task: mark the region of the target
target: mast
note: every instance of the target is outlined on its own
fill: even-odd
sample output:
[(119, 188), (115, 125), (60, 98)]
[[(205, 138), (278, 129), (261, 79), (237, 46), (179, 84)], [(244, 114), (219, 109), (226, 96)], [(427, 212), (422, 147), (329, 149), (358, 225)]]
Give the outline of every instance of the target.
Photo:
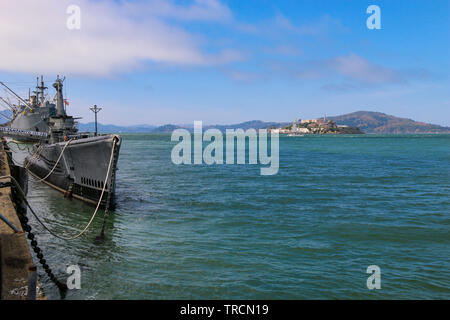
[(56, 96), (57, 98), (56, 115), (59, 116), (65, 117), (66, 115), (64, 107), (63, 90), (63, 80), (59, 79), (59, 74), (53, 86), (56, 90), (57, 91)]
[[(39, 96), (40, 92), (36, 90), (34, 90), (33, 92), (36, 96), (36, 101), (39, 101)], [(38, 88), (39, 83), (39, 79), (37, 76), (36, 81), (37, 81), (36, 84), (36, 89)]]
[(49, 88), (45, 87), (47, 86), (44, 86), (44, 78), (41, 74), (41, 85), (39, 85), (39, 77), (36, 78), (36, 90), (32, 92), (35, 94), (36, 94), (36, 101), (40, 101), (42, 106), (44, 103), (45, 98), (45, 94), (44, 90)]
[(40, 87), (36, 87), (40, 90), (41, 90), (41, 103), (43, 104), (45, 99), (44, 90), (49, 88), (45, 87), (47, 86), (44, 86), (44, 78), (41, 74), (41, 85)]
[(98, 133), (97, 126), (97, 113), (101, 111), (102, 109), (103, 108), (98, 108), (97, 105), (95, 105), (89, 109), (95, 113), (95, 136), (97, 136), (97, 131)]

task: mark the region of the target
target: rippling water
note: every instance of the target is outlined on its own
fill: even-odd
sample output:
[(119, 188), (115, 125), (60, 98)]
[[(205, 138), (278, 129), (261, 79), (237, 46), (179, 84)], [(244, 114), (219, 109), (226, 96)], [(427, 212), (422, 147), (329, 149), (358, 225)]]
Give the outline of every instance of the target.
[[(32, 224), (49, 265), (54, 269), (57, 276), (65, 280), (67, 265), (78, 264), (82, 272), (82, 289), (69, 291), (65, 299), (326, 299), (375, 298), (379, 299), (450, 298), (450, 281), (447, 273), (450, 268), (450, 202), (449, 198), (450, 166), (450, 135), (389, 135), (280, 137), (280, 170), (276, 176), (259, 176), (259, 165), (177, 166), (172, 164), (170, 135), (123, 135), (117, 180), (117, 209), (110, 217), (107, 227), (107, 239), (102, 243), (93, 242), (101, 227), (102, 215), (97, 218), (85, 237), (76, 241), (65, 242), (51, 237), (32, 219)], [(94, 209), (78, 201), (63, 199), (61, 194), (30, 178), (29, 197), (32, 206), (54, 230), (67, 235), (73, 234), (86, 225)], [(381, 290), (367, 290), (368, 265), (378, 265), (381, 269)], [(60, 299), (59, 293), (47, 277), (40, 271), (40, 280), (49, 299)]]

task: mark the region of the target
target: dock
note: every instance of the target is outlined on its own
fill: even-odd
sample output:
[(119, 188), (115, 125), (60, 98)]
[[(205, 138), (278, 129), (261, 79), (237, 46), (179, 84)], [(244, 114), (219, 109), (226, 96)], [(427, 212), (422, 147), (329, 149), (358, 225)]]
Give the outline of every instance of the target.
[[(28, 299), (28, 284), (31, 274), (36, 268), (33, 263), (30, 247), (27, 241), (26, 234), (23, 230), (18, 215), (18, 210), (22, 210), (20, 203), (15, 197), (12, 188), (12, 178), (2, 178), (0, 181), (0, 213), (2, 216), (0, 222), (0, 300), (23, 300)], [(1, 138), (0, 145), (0, 176), (12, 176), (19, 180), (17, 176), (17, 171), (11, 160), (11, 152), (8, 147), (4, 138)], [(38, 294), (38, 299), (44, 297)], [(33, 277), (36, 277), (35, 272)]]

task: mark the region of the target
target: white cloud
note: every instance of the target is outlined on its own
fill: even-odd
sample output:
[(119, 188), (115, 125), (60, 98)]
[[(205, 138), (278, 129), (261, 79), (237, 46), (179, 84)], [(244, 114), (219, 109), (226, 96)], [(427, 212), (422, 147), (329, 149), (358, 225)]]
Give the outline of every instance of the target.
[(349, 81), (354, 84), (367, 85), (396, 84), (403, 84), (407, 83), (407, 76), (413, 78), (415, 73), (410, 70), (406, 71), (398, 70), (376, 64), (360, 56), (353, 54), (349, 54), (344, 56), (339, 56), (327, 59), (308, 60), (300, 63), (272, 63), (270, 66), (271, 71), (282, 74), (285, 73), (298, 79), (315, 80), (313, 79), (331, 80), (339, 78)]
[(147, 16), (152, 16), (168, 18), (185, 21), (197, 20), (210, 21), (217, 21), (226, 22), (232, 20), (232, 14), (228, 7), (227, 7), (216, 0), (194, 0), (193, 4), (187, 6), (177, 5), (167, 0), (147, 0), (145, 6), (138, 6), (134, 3), (125, 3), (123, 9), (132, 14), (139, 16), (143, 14)]
[[(227, 50), (213, 54), (204, 53), (196, 36), (185, 31), (181, 26), (170, 23), (166, 19), (210, 21), (225, 21), (231, 17), (230, 11), (217, 0), (195, 0), (189, 5), (176, 5), (169, 1), (155, 0), (126, 2), (119, 4), (113, 1), (67, 0), (18, 0), (2, 3), (0, 13), (0, 71), (35, 73), (98, 75), (106, 76), (125, 71), (130, 71), (143, 66), (147, 62), (183, 65), (202, 65), (221, 64), (241, 59), (240, 52)], [(81, 10), (81, 30), (70, 30), (65, 26), (69, 14), (65, 13), (70, 4), (78, 5)]]
[(352, 80), (363, 83), (370, 84), (400, 83), (405, 83), (406, 81), (402, 73), (398, 71), (378, 65), (372, 63), (365, 59), (354, 54), (351, 54), (346, 56), (336, 57), (328, 62), (329, 67), (338, 73)]
[(260, 33), (264, 35), (271, 34), (280, 35), (291, 34), (299, 36), (299, 35), (306, 36), (315, 36), (315, 37), (327, 34), (336, 33), (346, 33), (349, 29), (342, 24), (341, 20), (334, 18), (327, 14), (323, 15), (316, 19), (311, 21), (301, 20), (292, 20), (279, 12), (272, 19), (261, 22), (259, 24), (253, 25), (240, 24), (238, 27), (241, 31), (249, 33)]
[(271, 77), (276, 76), (286, 76), (306, 82), (321, 83), (321, 88), (327, 91), (352, 91), (364, 89), (371, 89), (389, 86), (410, 86), (418, 81), (429, 80), (433, 80), (435, 75), (426, 70), (414, 68), (404, 69), (394, 68), (376, 63), (356, 54), (350, 53), (350, 54), (324, 59), (319, 59), (296, 61), (273, 61), (266, 64), (267, 69), (259, 72)]

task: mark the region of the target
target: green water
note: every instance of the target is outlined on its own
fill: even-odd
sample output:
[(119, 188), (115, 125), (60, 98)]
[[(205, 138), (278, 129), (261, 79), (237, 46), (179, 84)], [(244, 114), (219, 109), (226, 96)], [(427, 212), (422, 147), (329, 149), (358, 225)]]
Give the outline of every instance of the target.
[[(450, 265), (450, 202), (449, 198), (450, 166), (450, 135), (413, 135), (313, 136), (280, 138), (280, 170), (276, 176), (260, 176), (259, 165), (175, 166), (170, 159), (172, 145), (169, 135), (124, 135), (117, 176), (117, 209), (110, 217), (107, 227), (107, 240), (99, 245), (94, 242), (101, 226), (101, 215), (97, 218), (85, 238), (68, 243), (51, 237), (32, 219), (32, 224), (49, 265), (54, 269), (57, 276), (65, 280), (67, 265), (78, 264), (82, 270), (81, 282), (82, 290), (70, 290), (65, 299), (358, 299), (423, 299), (450, 298), (450, 283), (448, 272)], [(86, 225), (94, 209), (75, 200), (64, 200), (61, 194), (30, 178), (29, 200), (34, 208), (54, 230), (67, 235), (73, 234)], [(381, 290), (368, 290), (366, 269), (369, 265), (378, 265), (381, 269)], [(52, 299), (60, 299), (59, 293), (47, 277), (40, 271), (45, 293)]]

